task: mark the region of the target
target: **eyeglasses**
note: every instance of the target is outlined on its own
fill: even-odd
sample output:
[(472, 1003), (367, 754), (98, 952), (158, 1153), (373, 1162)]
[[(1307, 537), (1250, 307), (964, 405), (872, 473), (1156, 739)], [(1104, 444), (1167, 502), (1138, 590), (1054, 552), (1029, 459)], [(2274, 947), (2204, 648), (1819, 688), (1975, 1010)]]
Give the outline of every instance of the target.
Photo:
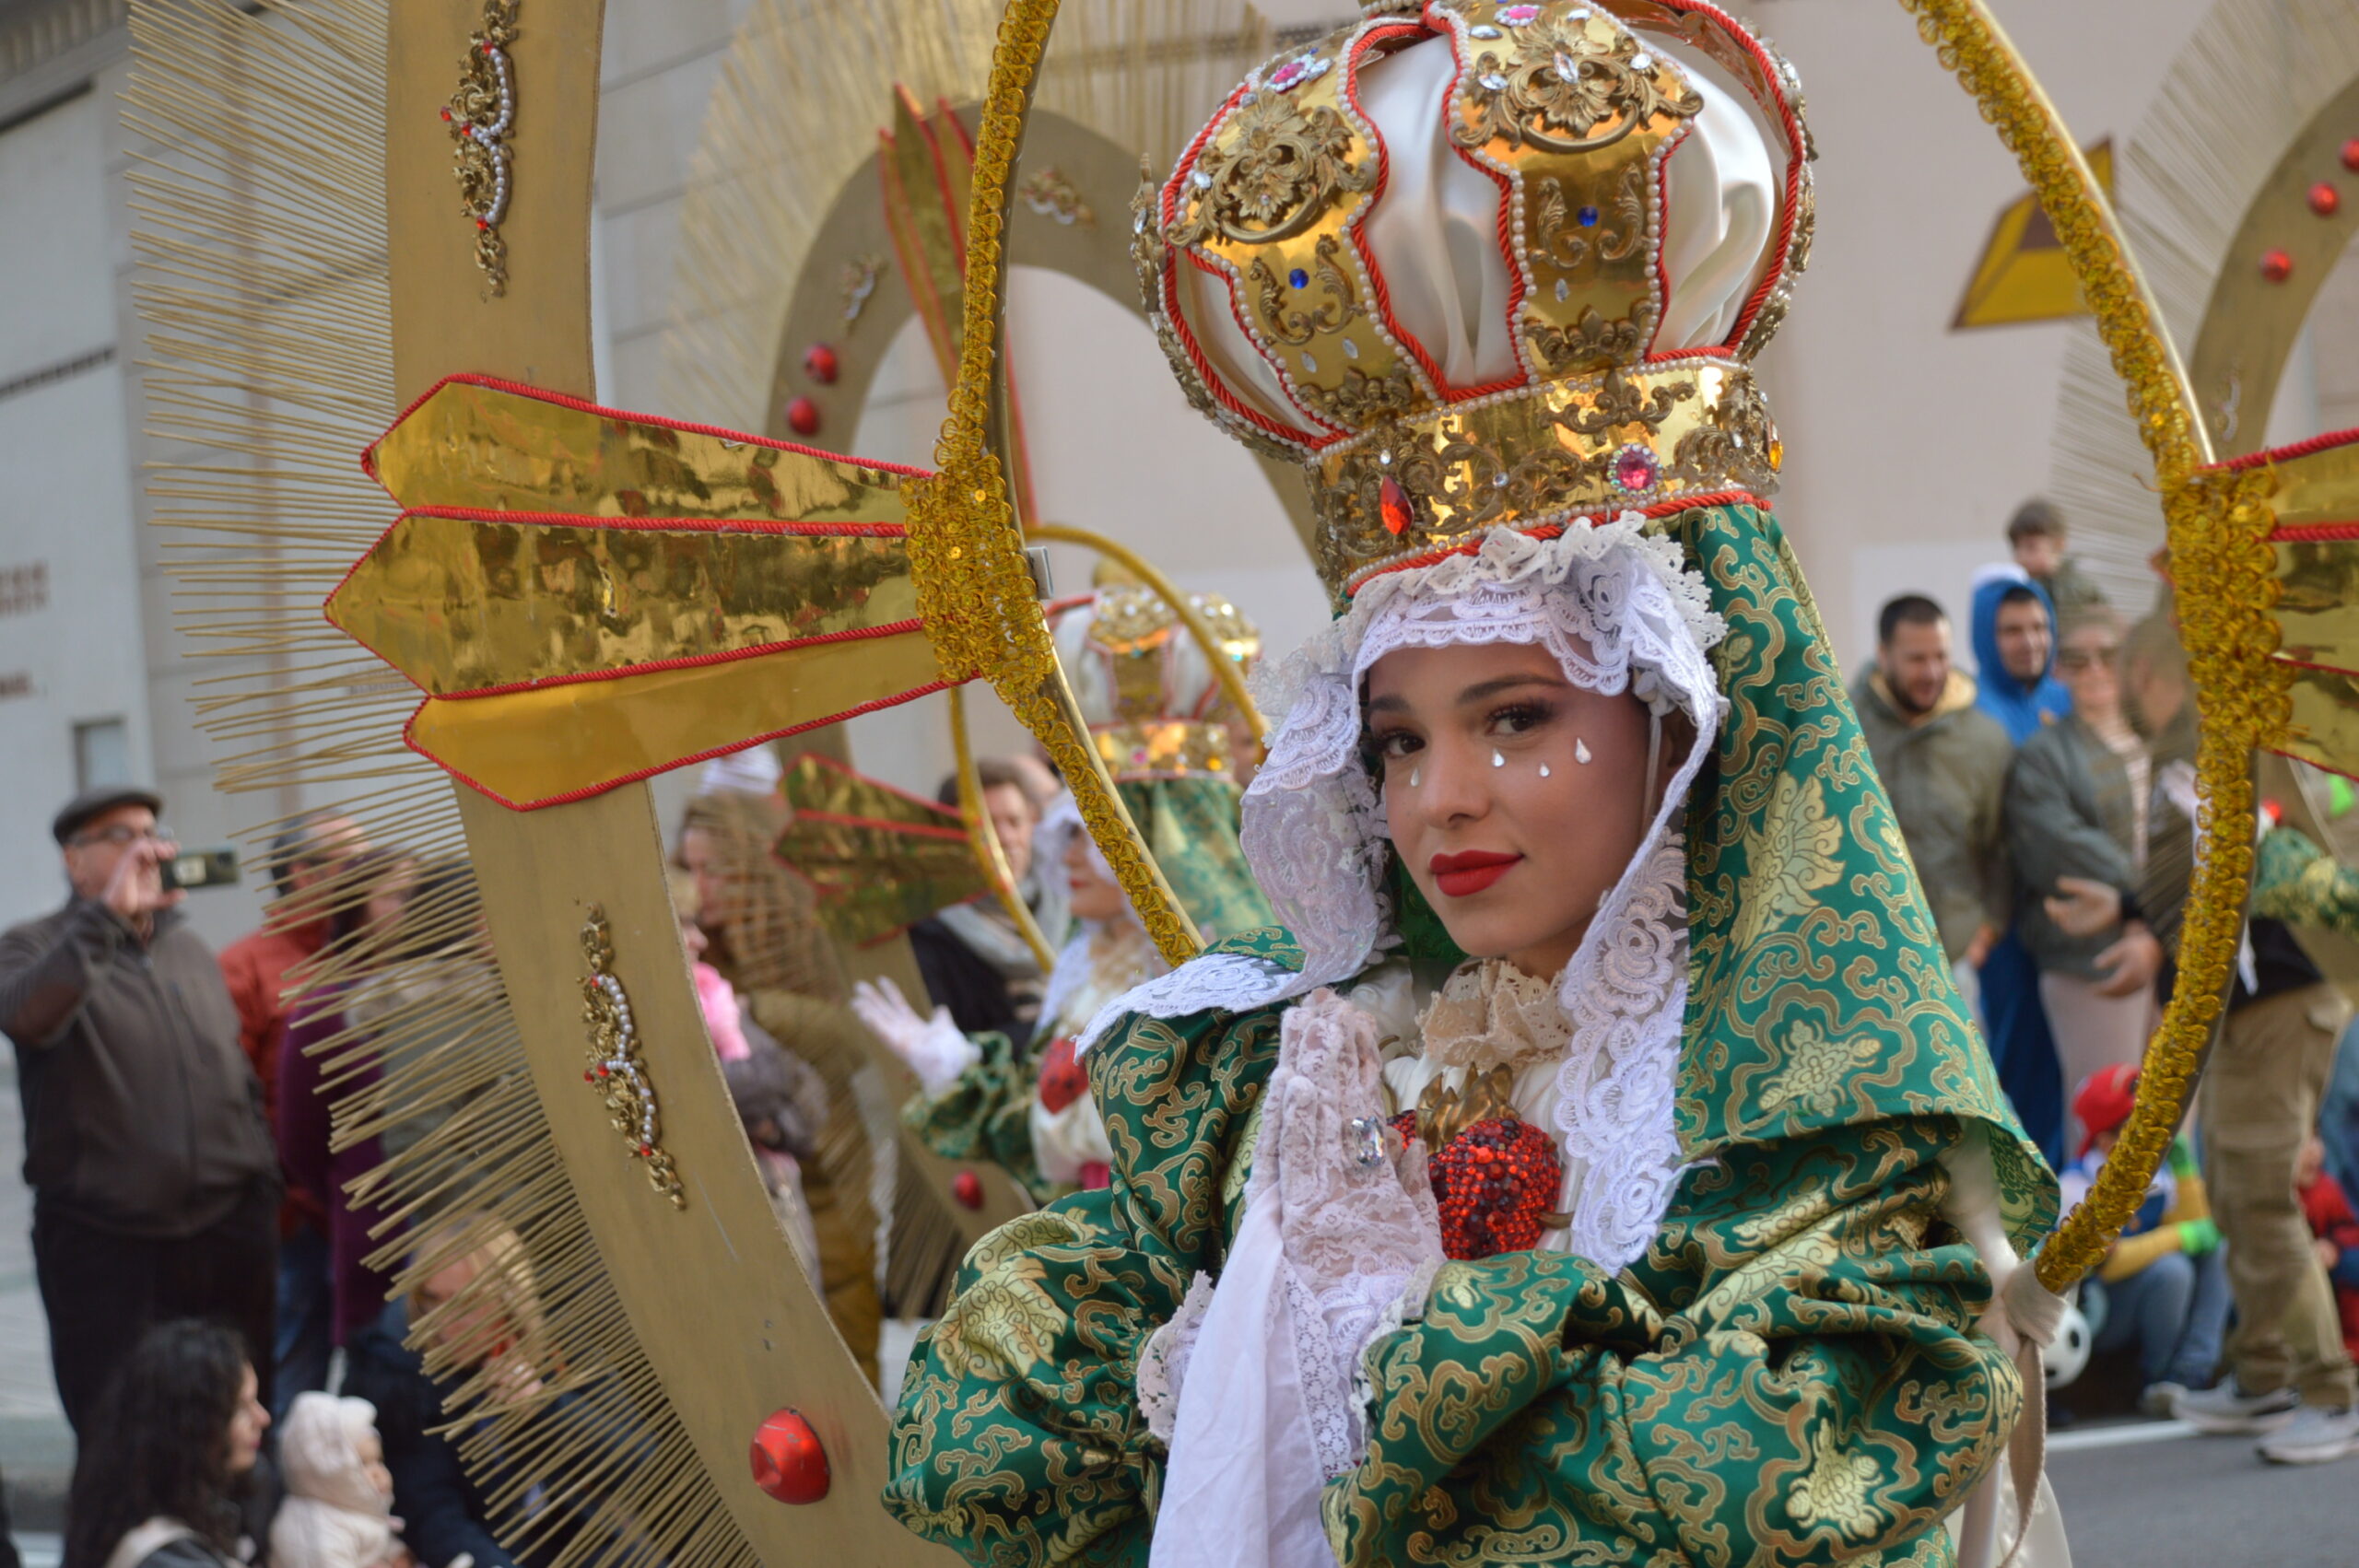
[(2093, 649), (2071, 648), (2060, 650), (2057, 661), (2060, 669), (2079, 671), (2100, 665), (2109, 669), (2117, 666), (2120, 650), (2117, 645)]
[(98, 844), (123, 848), (145, 838), (167, 845), (177, 843), (177, 836), (170, 827), (158, 824), (144, 829), (125, 825), (118, 825), (102, 829), (76, 835), (70, 841), (76, 848)]

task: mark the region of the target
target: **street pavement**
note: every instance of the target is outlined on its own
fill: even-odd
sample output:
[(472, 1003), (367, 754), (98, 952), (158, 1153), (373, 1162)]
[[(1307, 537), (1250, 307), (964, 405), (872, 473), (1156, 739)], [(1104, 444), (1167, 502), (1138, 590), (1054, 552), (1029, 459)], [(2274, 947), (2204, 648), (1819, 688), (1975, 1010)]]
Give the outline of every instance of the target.
[(2139, 1422), (2051, 1433), (2048, 1468), (2077, 1568), (2349, 1568), (2359, 1563), (2359, 1457), (2322, 1466), (2276, 1467), (2259, 1458), (2251, 1437), (2200, 1437), (2176, 1422)]

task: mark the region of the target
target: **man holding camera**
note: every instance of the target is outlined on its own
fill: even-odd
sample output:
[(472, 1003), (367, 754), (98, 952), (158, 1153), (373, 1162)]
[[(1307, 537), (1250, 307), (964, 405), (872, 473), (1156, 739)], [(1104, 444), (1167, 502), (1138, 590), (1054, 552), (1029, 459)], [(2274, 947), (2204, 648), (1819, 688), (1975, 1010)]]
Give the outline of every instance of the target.
[(185, 894), (166, 885), (176, 844), (157, 820), (160, 797), (126, 785), (84, 791), (53, 819), (71, 895), (62, 909), (0, 935), (0, 1027), (15, 1044), (25, 1122), (25, 1178), (34, 1192), (33, 1250), (62, 1405), (79, 1433), (111, 1371), (149, 1324), (183, 1316), (219, 1320), (243, 1332), (267, 1401), (273, 1334), (279, 1171), (256, 1079), (239, 1046), (239, 1018), (214, 955), (176, 909)]

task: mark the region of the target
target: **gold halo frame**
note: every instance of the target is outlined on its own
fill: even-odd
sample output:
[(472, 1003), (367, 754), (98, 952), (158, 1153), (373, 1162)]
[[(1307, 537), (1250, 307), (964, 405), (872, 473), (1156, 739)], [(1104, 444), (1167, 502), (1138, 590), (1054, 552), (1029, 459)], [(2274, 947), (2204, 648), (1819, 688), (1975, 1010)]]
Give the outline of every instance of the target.
[(2142, 1199), (2180, 1121), (2223, 1006), (2243, 924), (2253, 857), (2252, 754), (2285, 730), (2290, 672), (2275, 661), (2270, 468), (2218, 469), (2190, 384), (2104, 194), (2054, 108), (1981, 0), (1899, 0), (2017, 159), (2060, 236), (2127, 396), (2160, 492), (2199, 722), (2199, 844), (2180, 941), (2177, 987), (2146, 1052), (2136, 1106), (2095, 1185), (2039, 1249), (2036, 1266), (2041, 1283), (2060, 1293), (2095, 1267)]

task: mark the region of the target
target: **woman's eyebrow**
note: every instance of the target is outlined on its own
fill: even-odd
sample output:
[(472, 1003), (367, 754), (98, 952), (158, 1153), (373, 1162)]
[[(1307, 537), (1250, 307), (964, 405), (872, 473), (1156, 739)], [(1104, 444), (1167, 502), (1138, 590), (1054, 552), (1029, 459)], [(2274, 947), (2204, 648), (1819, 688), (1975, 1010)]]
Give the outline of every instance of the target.
[(1404, 697), (1395, 695), (1388, 694), (1370, 697), (1367, 705), (1368, 712), (1407, 712), (1411, 706)]
[(1474, 684), (1461, 690), (1457, 699), (1460, 706), (1475, 704), (1522, 686), (1538, 685), (1554, 689), (1563, 687), (1567, 683), (1560, 679), (1535, 673), (1519, 673)]

